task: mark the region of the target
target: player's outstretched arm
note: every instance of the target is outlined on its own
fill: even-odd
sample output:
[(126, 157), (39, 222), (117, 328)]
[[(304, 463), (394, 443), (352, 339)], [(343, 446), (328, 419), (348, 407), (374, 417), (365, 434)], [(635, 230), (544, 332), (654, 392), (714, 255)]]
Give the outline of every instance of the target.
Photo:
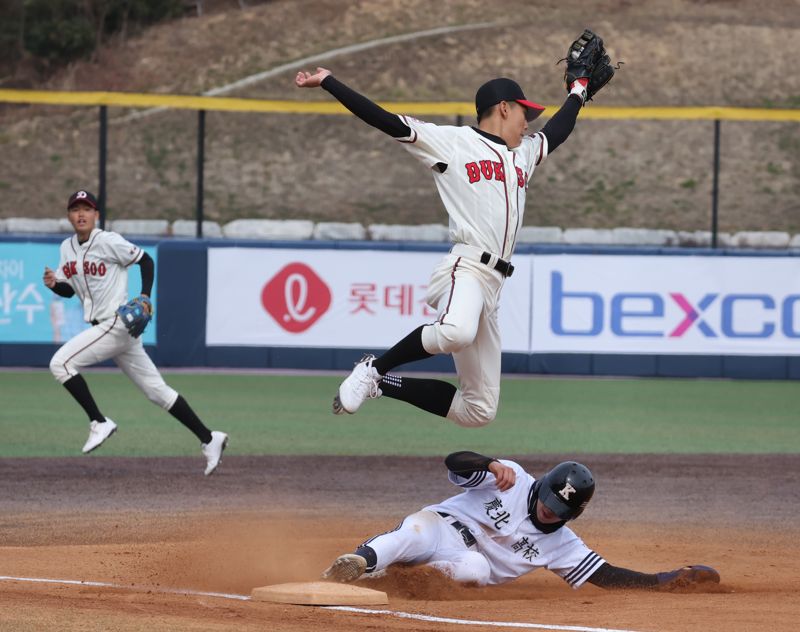
[(649, 574), (611, 565), (605, 562), (601, 567), (597, 569), (587, 581), (599, 587), (607, 589), (644, 589), (670, 591), (678, 589), (692, 588), (706, 584), (717, 584), (721, 581), (719, 573), (711, 567), (698, 565), (685, 567), (672, 571)]
[(319, 87), (324, 78), (332, 74), (330, 70), (321, 67), (317, 67), (316, 72), (313, 73), (305, 71), (298, 72), (295, 79), (296, 86), (299, 87), (306, 88)]
[(574, 129), (577, 117), (582, 107), (582, 100), (578, 97), (574, 95), (570, 95), (562, 106), (551, 118), (540, 131), (547, 137), (547, 152), (549, 156), (557, 147), (565, 141)]
[(327, 91), (355, 115), (368, 124), (395, 138), (407, 138), (411, 133), (410, 127), (403, 122), (398, 115), (388, 112), (366, 97), (353, 90), (335, 78), (329, 70), (319, 67), (315, 73), (300, 70), (295, 78), (296, 87), (321, 87)]
[(614, 69), (605, 50), (603, 39), (586, 29), (583, 34), (569, 46), (566, 59), (567, 67), (564, 77), (566, 89), (569, 94), (568, 98), (562, 107), (541, 130), (548, 140), (548, 154), (552, 153), (571, 134), (581, 107), (614, 76)]

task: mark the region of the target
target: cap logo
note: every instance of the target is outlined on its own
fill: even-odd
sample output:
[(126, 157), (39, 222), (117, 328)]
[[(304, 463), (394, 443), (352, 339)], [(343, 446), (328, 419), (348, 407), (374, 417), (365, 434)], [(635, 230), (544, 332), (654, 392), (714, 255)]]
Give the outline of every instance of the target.
[(557, 493), (567, 501), (571, 500), (570, 499), (570, 494), (575, 493), (576, 489), (568, 483), (565, 483), (564, 487)]
[(82, 191), (78, 191), (75, 197), (77, 198), (75, 199), (85, 199), (87, 198), (87, 194), (86, 191), (80, 190)]

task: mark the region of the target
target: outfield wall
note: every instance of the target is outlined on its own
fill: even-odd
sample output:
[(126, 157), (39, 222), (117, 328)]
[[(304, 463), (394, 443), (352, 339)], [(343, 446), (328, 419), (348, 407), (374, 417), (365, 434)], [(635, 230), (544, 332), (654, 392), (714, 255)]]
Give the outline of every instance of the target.
[[(506, 281), (498, 314), (503, 340), (503, 370), (510, 373), (529, 373), (778, 379), (800, 379), (800, 255), (785, 252), (660, 248), (521, 246), (514, 257), (515, 274)], [(378, 352), (436, 316), (424, 301), (429, 273), (448, 247), (443, 243), (337, 242), (238, 242), (229, 240), (138, 240), (157, 260), (157, 317), (144, 340), (158, 365), (345, 370), (365, 351)], [(0, 366), (46, 366), (60, 341), (74, 335), (78, 302), (60, 300), (40, 284), (43, 266), (57, 267), (59, 237), (15, 237), (0, 238)], [(452, 359), (441, 356), (407, 367), (412, 370), (453, 370)], [(131, 274), (132, 294), (138, 284), (138, 269)]]

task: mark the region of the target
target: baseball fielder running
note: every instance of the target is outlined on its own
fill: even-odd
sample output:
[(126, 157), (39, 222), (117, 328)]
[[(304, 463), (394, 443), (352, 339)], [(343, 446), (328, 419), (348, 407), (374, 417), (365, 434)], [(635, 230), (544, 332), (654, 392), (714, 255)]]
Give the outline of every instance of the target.
[[(68, 201), (68, 218), (76, 234), (62, 242), (60, 249), (60, 262), (56, 272), (46, 267), (43, 278), (44, 284), (58, 295), (67, 298), (77, 294), (83, 305), (84, 318), (92, 327), (73, 337), (56, 352), (50, 363), (50, 370), (86, 412), (90, 421), (90, 432), (82, 451), (88, 453), (96, 449), (117, 430), (117, 424), (101, 413), (80, 371), (84, 368), (111, 358), (148, 399), (166, 410), (188, 428), (201, 442), (202, 452), (206, 459), (205, 475), (209, 475), (218, 467), (229, 436), (222, 432), (209, 430), (198, 417), (184, 398), (168, 386), (144, 349), (140, 336), (152, 315), (152, 305), (149, 298), (154, 280), (154, 261), (147, 253), (118, 234), (95, 228), (99, 216), (96, 198), (85, 189), (72, 194)], [(142, 294), (125, 305), (128, 294), (128, 266), (139, 264), (142, 280)]]
[[(523, 216), (527, 191), (535, 170), (568, 138), (584, 103), (610, 79), (608, 60), (600, 39), (588, 31), (569, 48), (566, 82), (569, 94), (564, 104), (540, 131), (527, 136), (528, 126), (545, 108), (527, 99), (519, 85), (509, 78), (495, 78), (479, 87), (475, 99), (478, 125), (474, 127), (441, 126), (390, 113), (337, 80), (328, 69), (297, 73), (295, 84), (301, 88), (323, 87), (359, 118), (402, 143), (407, 150), (430, 169), (449, 218), (449, 236), (455, 244), (433, 272), (428, 287), (427, 302), (439, 313), (435, 323), (419, 327), (379, 357), (366, 354), (340, 386), (332, 404), (334, 414), (355, 413), (366, 399), (386, 396), (404, 401), (466, 427), (484, 426), (494, 419), (498, 405), (501, 369), (501, 342), (497, 319), (498, 302), (505, 280), (515, 269), (510, 262)], [(461, 388), (442, 380), (407, 378), (388, 373), (392, 368), (446, 352), (453, 356)]]
[(570, 461), (559, 464), (538, 480), (513, 461), (495, 459), (472, 452), (455, 452), (445, 459), (450, 482), (466, 491), (408, 516), (393, 530), (369, 539), (352, 553), (340, 556), (323, 574), (324, 579), (347, 583), (378, 572), (396, 563), (431, 566), (457, 581), (481, 585), (505, 583), (539, 568), (550, 570), (576, 589), (587, 582), (603, 588), (669, 589), (707, 583), (719, 583), (720, 577), (715, 569), (705, 566), (690, 566), (669, 572), (643, 573), (612, 565), (585, 544), (566, 524), (581, 515), (594, 494), (595, 482), (590, 470), (582, 464)]

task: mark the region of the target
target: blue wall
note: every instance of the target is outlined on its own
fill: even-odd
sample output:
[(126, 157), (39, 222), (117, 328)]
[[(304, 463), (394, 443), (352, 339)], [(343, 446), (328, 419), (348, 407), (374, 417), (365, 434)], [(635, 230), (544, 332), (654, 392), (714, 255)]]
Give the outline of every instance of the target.
[[(207, 247), (298, 248), (364, 250), (447, 251), (448, 244), (377, 242), (287, 242), (173, 239), (160, 241), (133, 238), (137, 244), (158, 246), (157, 286), (158, 290), (157, 315), (158, 321), (156, 346), (147, 348), (156, 363), (164, 367), (202, 366), (217, 367), (334, 370), (349, 370), (363, 353), (363, 349), (336, 349), (229, 347), (205, 347), (207, 288)], [(508, 353), (503, 355), (503, 372), (510, 373), (621, 376), (712, 377), (761, 379), (800, 379), (800, 356), (723, 356), (620, 354), (532, 354)], [(537, 246), (522, 245), (516, 249), (518, 254), (580, 254), (722, 256), (799, 256), (797, 252), (779, 252), (670, 248), (638, 248), (541, 245)], [(57, 346), (52, 344), (1, 344), (0, 349), (0, 365), (46, 367)], [(450, 356), (437, 356), (411, 365), (402, 370), (439, 371), (454, 371)], [(64, 237), (2, 236), (0, 241), (52, 243), (57, 258), (58, 244)], [(398, 339), (408, 332), (397, 332)]]

